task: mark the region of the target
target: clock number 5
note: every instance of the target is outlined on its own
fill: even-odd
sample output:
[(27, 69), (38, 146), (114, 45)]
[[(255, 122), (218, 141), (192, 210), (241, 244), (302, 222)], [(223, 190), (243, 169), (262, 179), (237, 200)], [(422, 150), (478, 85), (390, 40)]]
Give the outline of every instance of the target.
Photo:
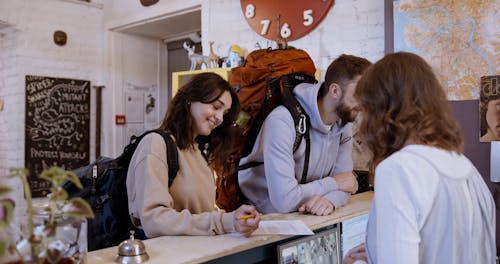
[(304, 18), (303, 25), (305, 26), (309, 26), (313, 24), (314, 20), (312, 15), (313, 11), (309, 9), (310, 10), (305, 10), (303, 13), (303, 20)]

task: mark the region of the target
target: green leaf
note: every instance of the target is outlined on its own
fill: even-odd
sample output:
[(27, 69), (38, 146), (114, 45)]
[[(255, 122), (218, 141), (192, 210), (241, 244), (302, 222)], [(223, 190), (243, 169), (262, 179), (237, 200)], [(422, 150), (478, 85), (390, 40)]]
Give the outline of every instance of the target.
[(93, 218), (95, 217), (93, 212), (89, 204), (83, 199), (79, 197), (77, 197), (69, 200), (69, 204), (68, 202), (62, 209), (63, 213), (71, 217), (80, 218)]
[(64, 201), (68, 199), (68, 194), (66, 190), (61, 187), (53, 187), (51, 188), (50, 201), (53, 202)]
[(0, 199), (0, 229), (2, 229), (8, 226), (12, 220), (14, 211), (15, 203), (13, 200), (6, 198), (8, 199)]
[(48, 169), (43, 170), (39, 177), (40, 178), (46, 180), (50, 182), (55, 186), (61, 186), (64, 181), (66, 177), (66, 170), (56, 166), (53, 166)]
[(45, 226), (43, 231), (47, 237), (54, 237), (56, 234), (57, 225), (54, 221), (54, 223), (47, 223)]
[(6, 186), (0, 186), (0, 196), (3, 196), (13, 191), (12, 189)]
[(0, 241), (0, 257), (4, 255), (6, 251), (7, 247), (6, 243), (7, 245), (7, 243), (1, 240)]
[(69, 171), (68, 171), (66, 175), (66, 178), (71, 182), (77, 187), (80, 189), (84, 188), (83, 187), (80, 180), (79, 179), (73, 172)]
[(10, 168), (9, 170), (9, 174), (8, 176), (9, 178), (27, 176), (29, 174), (29, 170), (25, 168)]

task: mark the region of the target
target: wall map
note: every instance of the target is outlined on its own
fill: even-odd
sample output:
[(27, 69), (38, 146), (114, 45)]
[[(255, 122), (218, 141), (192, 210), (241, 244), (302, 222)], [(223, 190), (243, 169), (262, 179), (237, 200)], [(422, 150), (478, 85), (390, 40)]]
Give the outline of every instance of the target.
[(89, 163), (90, 139), (90, 81), (26, 75), (26, 115), (25, 138), (25, 166), (30, 170), (29, 182), (33, 197), (42, 197), (46, 195), (50, 187), (50, 183), (37, 177), (43, 169), (54, 165), (70, 169), (78, 168)]

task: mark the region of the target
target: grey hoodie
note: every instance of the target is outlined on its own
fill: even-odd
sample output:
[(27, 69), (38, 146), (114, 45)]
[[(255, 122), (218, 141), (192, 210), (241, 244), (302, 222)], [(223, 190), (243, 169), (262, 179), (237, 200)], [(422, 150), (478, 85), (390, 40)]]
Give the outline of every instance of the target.
[(279, 106), (268, 115), (258, 135), (251, 153), (240, 161), (240, 165), (250, 162), (265, 162), (262, 165), (240, 171), (238, 176), (240, 188), (251, 204), (255, 205), (258, 210), (264, 213), (285, 213), (297, 211), (300, 206), (315, 194), (325, 197), (337, 208), (346, 204), (350, 194), (339, 190), (336, 182), (331, 176), (344, 172), (352, 171), (353, 167), (352, 158), (352, 127), (350, 123), (340, 128), (339, 122), (332, 125), (327, 125), (322, 122), (319, 112), (317, 101), (317, 96), (320, 84), (313, 85), (304, 83), (297, 86), (294, 90), (294, 94), (310, 118), (311, 127), (309, 128), (311, 140), (309, 166), (306, 183), (300, 184), (303, 169), (305, 149), (305, 140), (302, 141), (297, 151), (293, 154), (293, 145), (296, 135), (292, 116), (284, 106)]

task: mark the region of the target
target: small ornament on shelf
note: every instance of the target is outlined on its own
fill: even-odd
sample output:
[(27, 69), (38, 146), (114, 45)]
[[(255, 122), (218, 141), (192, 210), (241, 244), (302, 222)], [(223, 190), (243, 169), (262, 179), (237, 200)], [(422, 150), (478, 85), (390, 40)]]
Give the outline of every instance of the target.
[(191, 71), (196, 69), (198, 65), (200, 65), (200, 69), (203, 64), (204, 64), (206, 68), (209, 68), (209, 58), (200, 54), (194, 53), (195, 49), (195, 45), (191, 46), (186, 42), (184, 42), (183, 45), (184, 49), (188, 52), (188, 57), (191, 63), (190, 69), (189, 70)]
[(209, 59), (209, 63), (208, 64), (209, 68), (218, 68), (219, 66), (219, 59), (218, 55), (214, 53), (213, 48), (214, 41), (209, 41), (210, 49)]
[(240, 46), (236, 45), (232, 45), (229, 50), (228, 56), (228, 60), (229, 64), (228, 66), (232, 68), (235, 67), (241, 66), (241, 65), (243, 62), (243, 52)]

